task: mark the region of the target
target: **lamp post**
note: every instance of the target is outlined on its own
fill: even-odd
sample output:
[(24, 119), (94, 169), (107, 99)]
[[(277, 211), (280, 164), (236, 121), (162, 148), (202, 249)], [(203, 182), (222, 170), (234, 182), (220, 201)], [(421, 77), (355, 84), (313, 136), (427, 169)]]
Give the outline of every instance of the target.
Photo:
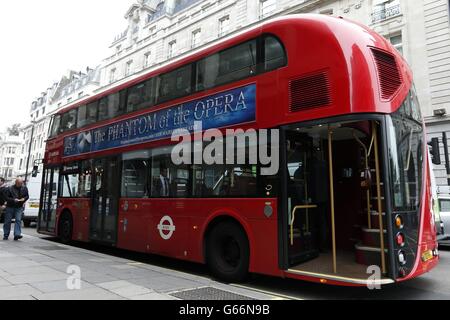
[(24, 181), (26, 185), (28, 181), (29, 169), (30, 160), (32, 149), (32, 145), (34, 136), (35, 124), (36, 123), (33, 119), (33, 121), (31, 121), (32, 128), (31, 129), (31, 135), (29, 144), (28, 149), (28, 153), (26, 167), (25, 177)]

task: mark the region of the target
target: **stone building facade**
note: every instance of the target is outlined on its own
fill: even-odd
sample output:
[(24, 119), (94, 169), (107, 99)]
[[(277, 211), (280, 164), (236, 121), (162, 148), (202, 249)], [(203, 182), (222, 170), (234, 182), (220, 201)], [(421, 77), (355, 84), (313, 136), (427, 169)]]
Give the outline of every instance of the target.
[(6, 179), (9, 184), (11, 182), (17, 177), (20, 158), (18, 157), (22, 143), (22, 140), (20, 136), (14, 136), (4, 133), (0, 135), (0, 176)]
[[(87, 97), (92, 94), (99, 85), (100, 75), (100, 66), (94, 69), (88, 68), (84, 71), (77, 72), (73, 71), (69, 71), (43, 93), (36, 100), (32, 102), (30, 110), (30, 121), (21, 128), (21, 133), (22, 143), (19, 151), (17, 155), (19, 166), (17, 172), (18, 175), (23, 177), (32, 170), (34, 164), (40, 165), (45, 153), (45, 142), (47, 138), (52, 114), (58, 110)], [(28, 155), (30, 158), (28, 162)]]

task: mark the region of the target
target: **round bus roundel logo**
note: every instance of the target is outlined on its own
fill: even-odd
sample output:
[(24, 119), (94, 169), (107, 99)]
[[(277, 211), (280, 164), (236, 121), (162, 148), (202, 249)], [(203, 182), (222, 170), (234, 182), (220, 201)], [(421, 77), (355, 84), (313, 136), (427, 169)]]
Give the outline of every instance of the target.
[(159, 225), (157, 227), (158, 230), (162, 239), (167, 240), (171, 239), (176, 229), (173, 220), (170, 216), (164, 216), (161, 220)]

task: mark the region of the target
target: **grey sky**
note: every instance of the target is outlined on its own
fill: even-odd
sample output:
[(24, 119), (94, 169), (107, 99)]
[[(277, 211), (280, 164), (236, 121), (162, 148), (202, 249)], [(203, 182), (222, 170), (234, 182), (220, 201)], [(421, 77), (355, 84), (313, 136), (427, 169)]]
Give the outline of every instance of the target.
[(1, 34), (0, 65), (0, 133), (13, 123), (24, 123), (28, 120), (30, 103), (43, 91), (69, 69), (82, 70), (89, 66), (93, 67), (110, 53), (108, 47), (115, 35), (124, 30), (127, 25), (124, 15), (129, 7), (134, 1), (130, 0), (113, 1), (109, 0), (79, 0), (75, 1), (61, 0), (45, 0), (35, 1), (31, 0), (13, 1), (0, 1), (0, 30)]

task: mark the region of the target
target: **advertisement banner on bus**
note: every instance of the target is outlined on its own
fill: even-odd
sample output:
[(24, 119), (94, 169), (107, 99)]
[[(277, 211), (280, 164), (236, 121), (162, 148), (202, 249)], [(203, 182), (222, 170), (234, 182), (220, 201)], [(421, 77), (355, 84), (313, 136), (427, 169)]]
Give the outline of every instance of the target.
[(149, 113), (136, 117), (70, 136), (66, 137), (64, 141), (64, 157), (68, 157), (93, 152), (169, 138), (175, 130), (184, 129), (193, 132), (195, 122), (201, 121), (203, 125), (203, 130), (228, 127), (256, 121), (256, 85), (252, 84), (247, 86), (238, 88), (181, 104), (172, 107)]

